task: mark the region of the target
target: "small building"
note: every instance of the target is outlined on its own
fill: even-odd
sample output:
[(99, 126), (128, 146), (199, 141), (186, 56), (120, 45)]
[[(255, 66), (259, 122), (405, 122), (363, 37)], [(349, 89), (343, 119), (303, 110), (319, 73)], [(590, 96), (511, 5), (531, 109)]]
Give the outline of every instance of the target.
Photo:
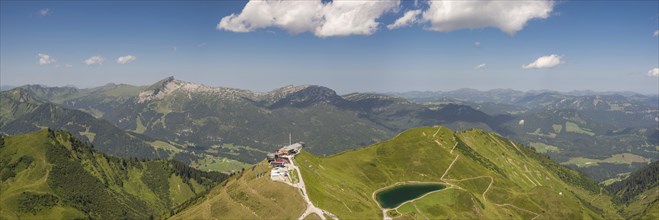
[(284, 148), (280, 148), (275, 154), (280, 155), (288, 155), (289, 151), (288, 150)]
[(272, 162), (273, 161), (277, 158), (278, 158), (278, 154), (273, 153), (269, 153), (268, 152), (267, 157), (268, 162)]
[(275, 158), (274, 160), (270, 162), (271, 165), (275, 167), (284, 167), (285, 165), (290, 163), (290, 161), (286, 158)]
[(283, 148), (279, 150), (282, 151), (282, 149), (288, 154), (295, 154), (299, 152), (304, 147), (304, 143), (303, 142), (299, 142), (288, 146), (283, 147)]

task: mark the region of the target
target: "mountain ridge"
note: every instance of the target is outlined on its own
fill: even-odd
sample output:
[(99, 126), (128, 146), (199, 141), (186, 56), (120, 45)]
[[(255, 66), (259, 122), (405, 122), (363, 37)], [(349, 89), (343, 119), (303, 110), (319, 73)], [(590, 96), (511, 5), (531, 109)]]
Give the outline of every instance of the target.
[(199, 172), (179, 162), (156, 160), (149, 161), (114, 157), (103, 154), (74, 137), (70, 132), (43, 129), (35, 132), (12, 136), (0, 136), (0, 201), (0, 217), (5, 218), (138, 218), (143, 219), (169, 215), (171, 207), (181, 205), (187, 201), (202, 194), (209, 187), (226, 178), (224, 174)]

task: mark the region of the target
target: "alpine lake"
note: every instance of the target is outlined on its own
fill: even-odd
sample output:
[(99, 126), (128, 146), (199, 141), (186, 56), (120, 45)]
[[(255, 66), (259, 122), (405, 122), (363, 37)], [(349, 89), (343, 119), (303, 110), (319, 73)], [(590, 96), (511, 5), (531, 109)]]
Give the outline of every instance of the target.
[(376, 199), (382, 208), (388, 209), (395, 208), (404, 203), (408, 201), (413, 200), (431, 192), (443, 189), (446, 187), (440, 184), (426, 183), (414, 183), (412, 184), (407, 184), (394, 186), (376, 193)]

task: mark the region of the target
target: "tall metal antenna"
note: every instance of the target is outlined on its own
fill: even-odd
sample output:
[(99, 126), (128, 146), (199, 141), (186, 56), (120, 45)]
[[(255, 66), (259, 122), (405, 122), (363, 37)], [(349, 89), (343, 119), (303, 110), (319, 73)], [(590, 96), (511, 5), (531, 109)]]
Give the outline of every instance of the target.
[(292, 145), (292, 137), (290, 132), (289, 135), (289, 146)]

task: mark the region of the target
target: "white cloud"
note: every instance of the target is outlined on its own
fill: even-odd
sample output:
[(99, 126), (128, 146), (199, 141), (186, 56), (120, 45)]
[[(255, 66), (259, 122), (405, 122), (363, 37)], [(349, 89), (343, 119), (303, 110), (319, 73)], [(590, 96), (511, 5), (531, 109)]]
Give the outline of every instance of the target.
[(486, 68), (486, 64), (484, 63), (480, 64), (479, 64), (474, 67), (474, 69), (478, 70)]
[(552, 55), (541, 56), (531, 63), (530, 63), (521, 67), (525, 69), (529, 69), (536, 68), (534, 69), (547, 68), (551, 68), (565, 62), (562, 59), (562, 57), (554, 54), (550, 54)]
[(104, 61), (106, 59), (99, 55), (95, 56), (93, 56), (84, 61), (85, 64), (90, 65), (101, 65)]
[(40, 53), (38, 53), (39, 63), (41, 65), (46, 65), (55, 63), (56, 61), (55, 59), (46, 54)]
[(136, 57), (132, 55), (125, 55), (127, 56), (122, 56), (117, 59), (117, 63), (120, 64), (126, 64), (136, 60)]
[(49, 8), (44, 8), (39, 10), (38, 10), (37, 14), (41, 16), (47, 16), (53, 13), (52, 12)]
[(324, 3), (319, 0), (304, 1), (250, 0), (239, 14), (232, 14), (222, 18), (217, 25), (217, 29), (235, 32), (248, 32), (263, 28), (275, 27), (283, 29), (292, 34), (298, 34), (304, 32), (310, 32), (319, 37), (358, 35), (371, 35), (377, 30), (379, 24), (376, 20), (386, 13), (397, 9), (400, 4), (400, 0), (384, 1), (359, 1), (337, 0), (328, 3)]
[(69, 64), (65, 64), (65, 67), (68, 68), (70, 68), (74, 66), (70, 64)]
[(522, 125), (522, 127), (525, 123), (525, 120), (521, 119), (523, 120), (519, 120), (518, 125)]
[(474, 46), (480, 48), (481, 44), (478, 40), (477, 42), (474, 43)]
[(658, 37), (659, 35), (659, 30), (657, 30), (653, 33), (653, 37)]
[(412, 11), (407, 11), (403, 16), (397, 19), (394, 23), (387, 25), (387, 28), (390, 30), (403, 27), (410, 25), (414, 23), (418, 20), (418, 16), (423, 12), (420, 10), (410, 10)]
[(497, 28), (504, 32), (512, 35), (523, 28), (529, 20), (536, 19), (544, 19), (549, 17), (555, 4), (550, 0), (524, 1), (500, 1), (496, 0), (478, 1), (437, 0), (428, 2), (429, 6), (427, 10), (423, 12), (422, 20), (430, 23), (428, 30), (445, 32), (463, 29), (473, 29), (491, 27)]
[(654, 68), (648, 71), (648, 76), (659, 77), (659, 67), (655, 68)]

